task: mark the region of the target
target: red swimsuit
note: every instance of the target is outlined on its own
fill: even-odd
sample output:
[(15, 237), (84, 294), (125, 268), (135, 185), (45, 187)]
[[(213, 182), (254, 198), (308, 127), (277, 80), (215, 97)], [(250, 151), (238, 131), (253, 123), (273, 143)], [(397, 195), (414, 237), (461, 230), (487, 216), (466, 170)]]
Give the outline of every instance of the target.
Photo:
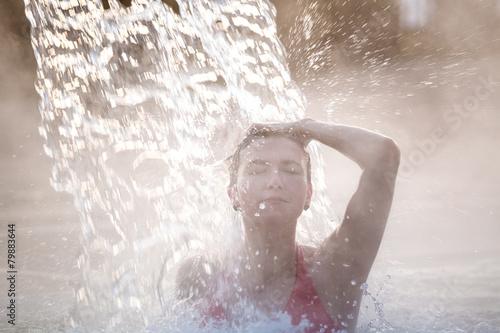
[(312, 326), (304, 332), (319, 332), (323, 327), (325, 333), (339, 330), (335, 323), (335, 322), (326, 310), (318, 295), (316, 290), (313, 285), (312, 281), (308, 274), (302, 248), (297, 244), (296, 250), (297, 254), (297, 268), (296, 279), (291, 296), (285, 308), (285, 312), (289, 314), (292, 318), (292, 325), (298, 325), (303, 318), (306, 318)]
[[(308, 274), (302, 248), (297, 243), (296, 250), (296, 257), (297, 265), (296, 278), (292, 293), (283, 311), (291, 316), (292, 325), (296, 326), (304, 319), (308, 319), (310, 326), (303, 332), (308, 333), (318, 332), (322, 329), (322, 332), (335, 332), (339, 330), (333, 319), (326, 310), (318, 295)], [(208, 311), (207, 317), (219, 321), (223, 321), (227, 320), (227, 315), (220, 302), (213, 302)]]

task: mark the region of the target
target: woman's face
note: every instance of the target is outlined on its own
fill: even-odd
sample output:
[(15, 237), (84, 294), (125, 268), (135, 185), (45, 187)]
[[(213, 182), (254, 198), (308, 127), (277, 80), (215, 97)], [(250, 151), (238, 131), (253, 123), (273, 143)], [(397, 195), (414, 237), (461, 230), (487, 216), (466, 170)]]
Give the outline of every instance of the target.
[(306, 156), (301, 145), (286, 137), (272, 136), (267, 138), (256, 139), (240, 152), (240, 164), (237, 174), (237, 181), (235, 187), (229, 189), (233, 204), (239, 206), (245, 221), (252, 221), (257, 224), (284, 223), (295, 222), (302, 212), (305, 205), (309, 205), (313, 187), (307, 183), (306, 169), (307, 165)]

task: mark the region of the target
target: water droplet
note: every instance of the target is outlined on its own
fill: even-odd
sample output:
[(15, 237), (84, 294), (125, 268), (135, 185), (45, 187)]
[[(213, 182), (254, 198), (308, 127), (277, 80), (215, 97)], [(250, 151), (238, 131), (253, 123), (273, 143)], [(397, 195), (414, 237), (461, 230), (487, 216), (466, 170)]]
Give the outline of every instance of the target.
[(355, 307), (357, 306), (357, 301), (353, 301), (353, 302), (352, 306)]
[[(180, 197), (188, 197), (192, 205), (198, 207), (198, 200), (207, 204), (202, 206), (209, 211), (216, 204), (214, 200), (205, 201), (207, 194), (212, 197), (212, 180), (211, 168), (199, 168), (199, 165), (210, 165), (224, 157), (222, 149), (205, 149), (204, 142), (209, 139), (213, 142), (223, 142), (225, 132), (231, 124), (220, 120), (228, 118), (233, 123), (245, 123), (249, 120), (248, 111), (255, 109), (254, 103), (260, 103), (262, 96), (249, 85), (245, 71), (238, 71), (233, 68), (244, 68), (248, 63), (253, 64), (253, 54), (248, 57), (231, 57), (228, 53), (228, 59), (224, 59), (225, 68), (219, 68), (220, 63), (210, 64), (211, 60), (206, 60), (204, 54), (210, 57), (213, 52), (205, 52), (205, 45), (210, 49), (219, 42), (225, 44), (220, 47), (235, 52), (240, 46), (231, 38), (223, 38), (212, 40), (202, 27), (208, 25), (208, 32), (213, 28), (214, 16), (217, 20), (216, 25), (223, 29), (227, 28), (228, 20), (210, 14), (217, 13), (219, 9), (218, 4), (207, 2), (207, 8), (203, 8), (202, 13), (210, 13), (200, 20), (201, 35), (192, 30), (175, 35), (188, 47), (175, 47), (172, 51), (144, 52), (134, 46), (136, 42), (141, 43), (143, 34), (131, 35), (138, 30), (136, 25), (122, 25), (123, 29), (110, 36), (117, 43), (98, 45), (92, 51), (99, 55), (99, 63), (97, 69), (93, 67), (95, 59), (91, 56), (86, 57), (88, 39), (92, 45), (92, 39), (79, 37), (80, 30), (65, 37), (64, 32), (57, 29), (60, 25), (59, 20), (74, 20), (80, 25), (79, 19), (87, 17), (87, 9), (78, 7), (78, 14), (67, 17), (57, 17), (47, 25), (48, 36), (57, 35), (51, 40), (39, 40), (39, 53), (42, 60), (59, 54), (47, 54), (53, 51), (68, 55), (57, 67), (47, 66), (39, 74), (55, 85), (50, 88), (60, 93), (57, 97), (45, 92), (44, 104), (59, 105), (56, 112), (52, 109), (44, 113), (44, 118), (48, 118), (53, 112), (62, 113), (62, 125), (57, 128), (77, 133), (52, 133), (50, 129), (56, 126), (44, 126), (45, 138), (55, 136), (54, 141), (60, 142), (72, 141), (81, 130), (99, 128), (98, 132), (92, 133), (84, 142), (93, 150), (88, 153), (90, 172), (104, 177), (84, 190), (92, 195), (105, 193), (96, 205), (104, 208), (103, 228), (113, 228), (115, 220), (126, 223), (132, 221), (134, 217), (129, 214), (134, 208), (135, 198), (141, 199), (136, 201), (144, 204), (139, 208), (147, 217), (148, 226), (139, 233), (133, 228), (128, 228), (123, 236), (127, 241), (121, 243), (130, 248), (143, 247), (144, 240), (151, 239), (157, 230), (173, 230), (165, 235), (165, 242), (169, 243), (185, 230), (177, 227), (179, 221), (186, 222), (186, 226), (198, 231), (202, 242), (209, 239), (212, 228), (205, 230), (205, 224), (196, 210), (186, 209), (181, 201), (170, 200), (171, 196), (166, 194), (175, 192)], [(281, 71), (283, 64), (280, 44), (276, 47), (278, 41), (276, 33), (263, 36), (262, 33), (274, 28), (274, 22), (267, 17), (267, 10), (258, 1), (249, 5), (250, 10), (256, 9), (261, 15), (256, 19), (260, 23), (255, 25), (253, 16), (241, 29), (257, 30), (254, 37), (242, 36), (241, 42), (254, 42), (268, 50), (268, 42), (272, 43), (269, 52), (265, 52), (270, 61), (256, 65), (259, 72), (261, 67), (270, 74), (262, 76), (262, 83), (275, 81), (275, 73), (284, 86), (288, 86), (288, 70)], [(257, 118), (270, 117), (280, 118), (281, 110), (291, 110), (290, 105), (297, 106), (289, 113), (293, 119), (301, 114), (303, 106), (300, 91), (296, 88), (282, 90), (279, 84), (263, 93), (272, 100), (279, 99), (288, 102), (276, 107), (267, 104), (259, 115), (251, 114)], [(121, 172), (106, 172), (134, 169), (143, 161), (158, 161), (162, 170), (167, 170), (168, 176), (167, 181), (160, 177), (156, 183), (156, 168), (152, 171), (155, 179), (145, 186), (139, 183), (130, 175), (124, 174), (127, 178), (122, 183)], [(229, 106), (235, 101), (231, 97), (226, 104), (225, 93), (218, 95), (219, 88), (208, 88), (211, 81), (217, 86), (224, 85), (225, 80), (228, 91), (235, 92), (233, 81), (241, 83), (243, 93), (253, 97), (244, 108), (244, 112), (233, 112)], [(141, 15), (137, 21), (141, 29), (149, 30), (145, 38), (152, 41), (152, 45), (163, 44), (165, 37), (163, 28), (172, 29), (171, 25), (163, 26), (162, 18), (150, 22), (148, 18), (157, 16), (147, 14), (147, 19)], [(73, 155), (81, 151), (81, 147), (75, 145), (62, 152), (60, 157), (51, 162), (57, 163), (57, 170), (62, 170), (78, 183), (87, 176), (88, 171), (79, 165), (73, 170), (66, 170), (66, 161), (73, 161)], [(150, 279), (141, 278), (141, 271), (129, 270), (122, 275), (121, 271), (109, 281), (111, 287), (120, 287), (122, 281), (137, 281), (136, 290), (150, 290)], [(74, 58), (81, 60), (83, 65), (78, 67), (77, 78), (92, 76), (91, 82), (81, 86), (83, 93), (78, 90), (76, 85), (66, 91), (64, 87), (73, 83), (83, 83), (74, 79), (74, 74), (56, 81), (60, 72), (71, 66)], [(109, 256), (103, 263), (103, 267), (117, 273), (119, 267), (128, 267), (134, 264), (134, 258)], [(161, 83), (169, 82), (170, 78), (179, 78), (177, 67), (184, 73), (179, 86), (186, 86), (195, 80), (207, 88), (197, 89), (169, 89), (169, 86), (163, 87)], [(102, 211), (80, 206), (77, 210), (86, 212), (81, 221), (82, 227), (87, 228), (91, 217)], [(112, 76), (107, 80), (98, 80), (93, 78), (94, 73), (85, 70), (89, 68)], [(130, 80), (125, 78), (121, 70), (116, 71), (117, 61), (124, 70), (137, 68)], [(30, 8), (40, 8), (53, 4), (54, 8), (59, 8), (59, 4), (46, 0), (38, 7), (38, 2), (30, 2)], [(104, 237), (95, 250), (107, 249), (114, 240)], [(90, 258), (90, 242), (82, 243), (83, 260)], [(95, 280), (86, 281), (89, 286), (101, 286), (99, 277), (84, 271)], [(115, 155), (117, 167), (125, 167), (117, 170), (107, 163), (108, 155)], [(171, 146), (170, 133), (163, 133), (157, 128), (168, 128), (175, 132), (175, 141)], [(147, 270), (155, 268), (156, 260), (146, 260), (143, 265)], [(196, 126), (199, 114), (206, 114), (204, 126)], [(127, 305), (133, 296), (125, 295), (116, 301)], [(87, 103), (88, 90), (94, 88), (104, 94), (94, 94)], [(146, 77), (152, 80), (141, 86), (134, 78)], [(172, 111), (171, 117), (161, 117), (156, 115), (167, 109)], [(229, 79), (218, 76), (217, 82), (213, 82), (214, 72), (224, 73)], [(249, 192), (248, 181), (242, 183), (241, 194)], [(76, 102), (67, 107), (65, 101), (74, 96), (78, 97)], [(91, 108), (96, 105), (107, 105), (101, 113)], [(178, 141), (183, 144), (171, 154), (170, 148)], [(244, 268), (241, 273), (252, 268), (239, 256)], [(238, 11), (238, 3), (228, 7), (228, 12)], [(140, 39), (131, 43), (129, 38), (121, 38), (118, 36), (134, 36)], [(73, 195), (78, 196), (81, 189), (76, 186), (69, 186), (74, 190)], [(110, 305), (103, 301), (102, 309), (110, 308), (115, 300), (110, 300)], [(108, 24), (104, 17), (102, 22), (92, 22), (91, 26)], [(79, 110), (93, 110), (84, 117), (79, 114)], [(33, 19), (39, 24), (45, 18), (45, 14)], [(122, 50), (126, 51), (114, 57), (113, 50)], [(224, 220), (220, 219), (214, 230), (218, 230)], [(52, 11), (52, 6), (47, 7), (47, 11), (58, 13), (59, 9)], [(162, 29), (159, 37), (156, 30), (159, 25)], [(232, 66), (233, 58), (241, 65)], [(195, 18), (198, 12), (186, 14)], [(210, 100), (218, 103), (197, 103)], [(156, 77), (163, 79), (159, 86)], [(140, 66), (151, 62), (154, 66)], [(154, 295), (145, 294), (144, 300)], [(64, 4), (63, 8), (77, 6)], [(114, 92), (107, 89), (108, 85), (113, 87)], [(164, 168), (162, 162), (168, 163), (168, 168)], [(154, 85), (154, 91), (150, 91), (150, 84)], [(56, 46), (62, 43), (69, 48)], [(120, 131), (115, 127), (119, 121)], [(232, 291), (242, 290), (236, 286)], [(82, 304), (89, 301), (83, 297)], [(158, 61), (165, 60), (165, 63), (154, 63)], [(201, 71), (207, 75), (195, 74)], [(89, 65), (85, 65), (85, 60), (90, 61)], [(190, 181), (195, 178), (203, 181)], [(84, 289), (85, 293), (94, 291)], [(172, 57), (166, 53), (178, 55)], [(259, 54), (255, 58), (259, 63)], [(185, 108), (192, 112), (183, 112)], [(224, 244), (212, 244), (217, 247)], [(212, 112), (215, 105), (217, 112)], [(281, 78), (281, 72), (286, 76)], [(105, 312), (102, 316), (110, 315)]]
[(364, 283), (360, 285), (360, 289), (364, 291), (365, 293), (366, 291), (368, 287), (369, 286), (365, 283)]
[(265, 203), (260, 203), (259, 208), (260, 209), (262, 210), (265, 209), (266, 206)]
[(251, 266), (247, 264), (246, 266), (245, 264), (245, 269), (248, 270), (252, 269), (251, 268)]
[(257, 256), (261, 253), (257, 250), (256, 252), (255, 252), (256, 257)]
[(354, 315), (352, 313), (347, 315), (348, 319), (354, 319)]
[(253, 214), (257, 217), (259, 217), (261, 215), (258, 213)]
[(346, 243), (350, 240), (346, 237), (345, 239), (344, 239), (345, 244)]
[(341, 323), (342, 326), (346, 327), (350, 326), (349, 325), (347, 322), (343, 321)]
[(237, 289), (238, 292), (241, 292), (242, 290), (241, 286), (240, 288), (239, 286)]
[(350, 264), (344, 263), (343, 266), (346, 267), (351, 267)]
[(354, 285), (352, 286), (356, 285), (356, 281), (355, 280), (351, 280), (351, 285)]

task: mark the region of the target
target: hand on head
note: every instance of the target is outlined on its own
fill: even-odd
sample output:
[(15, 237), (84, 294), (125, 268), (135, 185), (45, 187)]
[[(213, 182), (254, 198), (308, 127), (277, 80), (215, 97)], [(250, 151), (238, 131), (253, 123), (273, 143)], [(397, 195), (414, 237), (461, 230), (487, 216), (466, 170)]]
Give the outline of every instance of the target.
[(302, 141), (305, 148), (312, 139), (309, 132), (306, 129), (305, 124), (312, 119), (306, 118), (300, 120), (292, 122), (280, 123), (270, 123), (266, 124), (258, 123), (253, 123), (247, 130), (246, 134), (249, 135), (255, 132), (268, 129), (270, 131), (274, 131), (291, 134), (295, 136)]

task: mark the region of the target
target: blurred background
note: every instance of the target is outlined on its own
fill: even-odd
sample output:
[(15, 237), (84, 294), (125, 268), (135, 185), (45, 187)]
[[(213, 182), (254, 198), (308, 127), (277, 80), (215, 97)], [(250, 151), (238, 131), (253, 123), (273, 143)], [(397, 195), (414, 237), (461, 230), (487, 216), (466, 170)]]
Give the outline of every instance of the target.
[[(384, 301), (387, 321), (394, 312), (395, 322), (412, 322), (412, 307), (430, 303), (434, 307), (418, 312), (423, 316), (428, 312), (438, 316), (445, 330), (447, 320), (457, 326), (456, 313), (472, 327), (500, 328), (500, 146), (500, 1), (435, 0), (307, 1), (276, 0), (278, 33), (287, 50), (290, 70), (309, 101), (308, 117), (366, 127), (393, 137), (402, 149), (402, 161), (392, 213), (374, 274), (392, 276), (389, 286), (399, 292), (388, 294)], [(79, 249), (79, 221), (70, 196), (54, 192), (49, 183), (50, 161), (43, 151), (43, 141), (38, 132), (39, 123), (38, 96), (34, 88), (36, 64), (30, 42), (30, 26), (24, 15), (24, 6), (21, 0), (3, 0), (0, 4), (0, 226), (1, 247), (5, 249), (7, 224), (16, 223), (19, 303), (19, 321), (28, 323), (27, 312), (38, 317), (37, 326), (47, 328), (65, 324), (51, 320), (51, 316), (71, 313), (71, 306), (63, 307), (72, 297), (72, 286), (80, 277), (75, 264)], [(336, 153), (325, 151), (325, 161), (334, 168), (327, 179), (340, 216), (356, 185), (358, 169)], [(407, 312), (401, 312), (401, 303), (406, 304)]]

